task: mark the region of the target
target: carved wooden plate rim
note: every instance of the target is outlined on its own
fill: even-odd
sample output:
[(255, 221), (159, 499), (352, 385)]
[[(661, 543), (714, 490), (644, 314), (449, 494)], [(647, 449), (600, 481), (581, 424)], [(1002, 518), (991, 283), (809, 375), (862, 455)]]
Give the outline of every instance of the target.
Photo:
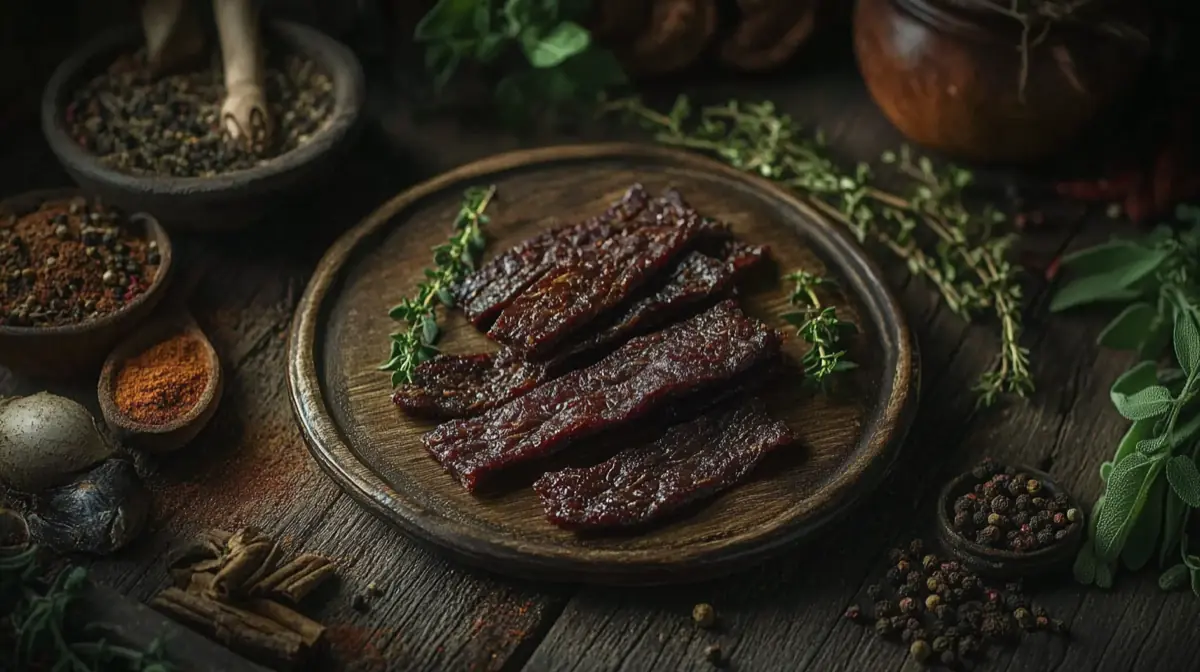
[[(450, 551), (461, 560), (486, 569), (529, 579), (630, 585), (676, 583), (711, 578), (752, 565), (804, 538), (840, 515), (880, 483), (894, 462), (915, 413), (919, 388), (919, 354), (903, 315), (880, 271), (855, 242), (822, 215), (771, 182), (691, 152), (634, 143), (601, 143), (554, 146), (508, 152), (467, 164), (412, 187), (380, 206), (331, 246), (318, 265), (296, 309), (289, 338), (288, 381), (294, 411), (311, 455), (339, 486), (365, 507), (421, 542)], [(323, 307), (336, 294), (340, 273), (359, 245), (393, 223), (402, 212), (446, 188), (518, 168), (605, 159), (640, 160), (718, 177), (796, 210), (809, 225), (804, 232), (840, 276), (851, 276), (843, 286), (863, 303), (863, 318), (882, 330), (880, 341), (893, 343), (895, 366), (885, 358), (883, 375), (891, 388), (886, 400), (874, 412), (876, 430), (861, 453), (847, 460), (845, 469), (827, 482), (799, 513), (793, 505), (769, 523), (742, 533), (664, 553), (659, 549), (578, 549), (486, 535), (481, 528), (429, 510), (397, 490), (356, 453), (332, 416), (323, 388), (317, 357)]]

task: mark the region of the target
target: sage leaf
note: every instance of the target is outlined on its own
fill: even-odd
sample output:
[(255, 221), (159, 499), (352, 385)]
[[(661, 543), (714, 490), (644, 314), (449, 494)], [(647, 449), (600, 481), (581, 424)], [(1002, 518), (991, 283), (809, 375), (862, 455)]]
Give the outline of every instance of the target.
[(1197, 326), (1195, 312), (1189, 308), (1176, 311), (1173, 340), (1176, 356), (1181, 368), (1190, 376), (1195, 374), (1196, 370), (1200, 367), (1200, 330)]
[(1163, 314), (1157, 312), (1147, 328), (1145, 339), (1138, 349), (1138, 355), (1144, 359), (1158, 359), (1171, 340), (1173, 328), (1172, 321), (1166, 318)]
[(1151, 334), (1151, 330), (1157, 313), (1155, 307), (1148, 303), (1140, 302), (1128, 306), (1109, 323), (1101, 333), (1097, 340), (1098, 344), (1110, 348), (1120, 350), (1140, 350), (1143, 344)]
[(1089, 539), (1081, 548), (1077, 556), (1073, 566), (1073, 574), (1076, 581), (1084, 585), (1090, 585), (1094, 583), (1096, 570), (1096, 560), (1093, 547), (1093, 542)]
[(1104, 274), (1125, 263), (1130, 259), (1142, 255), (1151, 250), (1135, 241), (1118, 239), (1090, 247), (1064, 256), (1061, 261), (1061, 266), (1073, 273), (1081, 276)]
[(1095, 569), (1095, 585), (1102, 589), (1110, 589), (1113, 584), (1113, 566), (1109, 563), (1102, 560), (1098, 560)]
[(1153, 385), (1129, 396), (1117, 394), (1112, 395), (1114, 404), (1119, 413), (1127, 419), (1136, 420), (1150, 418), (1167, 413), (1172, 407), (1174, 401), (1168, 389), (1159, 385)]
[(1153, 436), (1157, 418), (1149, 418), (1133, 422), (1119, 444), (1115, 455), (1110, 464), (1109, 470), (1111, 473), (1111, 465), (1118, 463), (1126, 456), (1135, 450), (1142, 441)]
[(1118, 394), (1126, 396), (1134, 394), (1158, 382), (1156, 367), (1154, 361), (1144, 361), (1137, 364), (1118, 377), (1110, 389), (1110, 397), (1115, 398)]
[(1107, 485), (1104, 505), (1096, 522), (1095, 547), (1097, 557), (1101, 562), (1110, 563), (1119, 556), (1133, 525), (1142, 511), (1149, 491), (1161, 467), (1161, 460), (1133, 452), (1115, 465)]
[(572, 21), (563, 21), (545, 35), (526, 38), (526, 33), (522, 33), (522, 44), (525, 54), (531, 65), (539, 69), (553, 68), (573, 56), (587, 49), (591, 41), (590, 33), (580, 25)]
[(1163, 477), (1157, 477), (1148, 495), (1144, 509), (1134, 524), (1122, 550), (1121, 559), (1125, 566), (1132, 571), (1139, 571), (1154, 557), (1163, 522), (1164, 497), (1172, 496)]
[(1113, 463), (1107, 461), (1102, 463), (1099, 470), (1101, 481), (1107, 483), (1112, 471)]
[(1175, 557), (1178, 553), (1178, 547), (1183, 529), (1187, 522), (1191, 509), (1178, 497), (1169, 492), (1166, 500), (1162, 536), (1162, 542), (1159, 555), (1159, 565), (1165, 565), (1170, 557)]
[(1167, 478), (1178, 497), (1189, 506), (1193, 508), (1200, 507), (1200, 474), (1191, 456), (1178, 455), (1167, 462), (1166, 467)]
[[(1118, 260), (1114, 258), (1105, 271), (1082, 275), (1061, 288), (1052, 299), (1050, 308), (1053, 313), (1091, 303), (1135, 299), (1146, 293), (1146, 287), (1133, 287), (1136, 283), (1150, 276), (1160, 267), (1170, 253), (1166, 250), (1134, 246), (1125, 249)], [(1083, 264), (1081, 260), (1087, 257), (1073, 256), (1063, 259), (1063, 264), (1078, 271)]]
[(1161, 589), (1165, 591), (1178, 591), (1190, 582), (1190, 573), (1189, 568), (1185, 565), (1180, 563), (1171, 567), (1162, 573), (1158, 580), (1158, 584)]
[(1138, 452), (1142, 453), (1149, 456), (1152, 456), (1161, 451), (1168, 443), (1168, 437), (1164, 435), (1143, 440), (1138, 442), (1137, 447)]

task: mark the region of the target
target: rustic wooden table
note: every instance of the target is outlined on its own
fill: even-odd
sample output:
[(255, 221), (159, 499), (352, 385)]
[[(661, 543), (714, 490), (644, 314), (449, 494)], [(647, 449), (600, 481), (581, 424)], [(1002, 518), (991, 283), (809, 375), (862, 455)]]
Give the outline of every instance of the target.
[[(215, 420), (186, 452), (163, 461), (152, 483), (159, 497), (158, 514), (147, 537), (115, 557), (89, 563), (97, 580), (141, 601), (165, 585), (164, 554), (173, 540), (201, 527), (253, 524), (281, 537), (291, 548), (334, 556), (341, 570), (341, 586), (322, 595), (314, 614), (331, 627), (336, 668), (371, 670), (707, 670), (705, 646), (719, 642), (734, 670), (873, 670), (917, 667), (902, 648), (842, 619), (841, 612), (878, 577), (885, 549), (918, 534), (932, 540), (932, 504), (939, 483), (985, 456), (1046, 468), (1088, 503), (1100, 493), (1097, 472), (1126, 425), (1111, 408), (1107, 387), (1130, 360), (1093, 345), (1104, 316), (1049, 316), (1047, 286), (1038, 272), (1029, 275), (1026, 345), (1031, 349), (1039, 391), (1028, 400), (978, 412), (968, 388), (997, 351), (992, 325), (966, 326), (937, 302), (927, 286), (908, 280), (901, 265), (883, 261), (919, 342), (923, 358), (922, 405), (898, 466), (879, 493), (813, 541), (758, 569), (716, 582), (658, 589), (618, 589), (519, 582), (464, 568), (409, 540), (356, 505), (314, 466), (293, 420), (285, 380), (285, 339), (294, 306), (318, 257), (341, 231), (414, 180), (508, 148), (597, 137), (555, 135), (523, 140), (446, 120), (414, 123), (398, 103), (379, 96), (374, 103), (381, 125), (334, 180), (258, 229), (222, 238), (181, 239), (183, 279), (196, 281), (188, 303), (221, 352), (228, 371), (226, 398)], [(994, 651), (983, 670), (1195, 670), (1200, 654), (1200, 609), (1191, 593), (1162, 593), (1151, 571), (1122, 576), (1110, 593), (1063, 582), (1037, 589), (1035, 597), (1072, 626), (1070, 640), (1031, 635), (1016, 649)], [(772, 98), (798, 118), (824, 125), (837, 151), (848, 159), (868, 158), (899, 142), (847, 65), (789, 79), (719, 88), (709, 94)], [(32, 129), (26, 138), (14, 138), (0, 174), (5, 193), (66, 183)], [(1025, 238), (1023, 259), (1042, 266), (1057, 253), (1104, 239), (1115, 227), (1097, 219), (1056, 221)], [(0, 369), (0, 394), (27, 393), (47, 386), (94, 406), (94, 381), (55, 384), (19, 379)], [(695, 630), (689, 613), (697, 601), (715, 605), (722, 625), (714, 632)], [(351, 607), (351, 598), (372, 580), (387, 590), (364, 614)], [(380, 147), (405, 147), (403, 157)]]

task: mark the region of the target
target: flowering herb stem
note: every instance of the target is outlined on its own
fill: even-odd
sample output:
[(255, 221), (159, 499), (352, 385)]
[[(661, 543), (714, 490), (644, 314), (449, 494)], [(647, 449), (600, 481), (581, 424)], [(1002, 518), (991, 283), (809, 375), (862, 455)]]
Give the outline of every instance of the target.
[(736, 101), (702, 108), (696, 116), (686, 96), (680, 96), (666, 115), (649, 108), (633, 97), (608, 102), (601, 111), (620, 113), (653, 132), (660, 143), (707, 152), (736, 168), (767, 178), (789, 189), (832, 220), (847, 228), (861, 244), (873, 240), (904, 261), (910, 272), (931, 282), (951, 310), (968, 322), (980, 314), (993, 313), (999, 322), (1000, 352), (992, 369), (982, 374), (975, 387), (981, 405), (990, 405), (1005, 393), (1024, 397), (1033, 389), (1028, 350), (1020, 345), (1022, 322), (1018, 267), (1006, 260), (1013, 238), (994, 230), (1008, 218), (992, 206), (972, 211), (963, 204), (963, 191), (973, 182), (970, 172), (950, 166), (938, 171), (927, 157), (915, 157), (907, 147), (880, 157), (907, 186), (901, 193), (882, 188), (871, 165), (860, 163), (852, 170), (843, 169), (829, 157), (821, 131), (809, 135), (787, 115), (777, 113), (771, 102), (743, 104)]
[(382, 371), (390, 371), (392, 387), (411, 382), (413, 372), (418, 365), (437, 354), (436, 343), (440, 335), (436, 312), (438, 302), (449, 308), (454, 305), (452, 287), (474, 268), (486, 242), (482, 227), (489, 219), (484, 213), (496, 193), (495, 186), (470, 188), (464, 194), (462, 204), (454, 223), (454, 231), (448, 242), (434, 247), (434, 267), (424, 270), (425, 281), (419, 284), (415, 296), (406, 298), (389, 311), (389, 316), (402, 324), (401, 328), (391, 334), (391, 347), (388, 361), (379, 367)]
[(818, 287), (835, 285), (831, 280), (800, 270), (787, 275), (785, 279), (795, 284), (789, 299), (796, 311), (785, 314), (784, 319), (797, 328), (797, 335), (811, 346), (802, 359), (806, 380), (818, 385), (824, 385), (831, 374), (856, 368), (856, 364), (844, 358), (846, 351), (843, 340), (857, 331), (852, 323), (840, 320), (835, 307), (824, 305), (817, 292)]

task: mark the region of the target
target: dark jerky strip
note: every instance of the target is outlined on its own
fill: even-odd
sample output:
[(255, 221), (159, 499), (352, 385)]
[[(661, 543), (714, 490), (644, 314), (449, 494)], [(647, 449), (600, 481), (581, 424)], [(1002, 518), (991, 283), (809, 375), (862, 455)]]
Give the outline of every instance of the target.
[(439, 355), (421, 364), (414, 370), (412, 383), (400, 386), (393, 395), (393, 402), (413, 415), (445, 419), (475, 415), (526, 392), (546, 379), (547, 365), (522, 360), (508, 353), (490, 354)]
[(633, 219), (647, 207), (650, 197), (640, 184), (635, 184), (628, 189), (621, 199), (612, 205), (601, 215), (576, 224), (560, 227), (531, 238), (507, 250), (466, 277), (454, 290), (456, 304), (461, 307), (469, 320), (478, 326), (487, 324), (521, 292), (556, 264), (562, 258), (580, 248), (612, 235), (618, 230), (618, 226)]
[(692, 503), (715, 496), (745, 479), (768, 453), (796, 440), (786, 423), (771, 418), (760, 400), (755, 399), (725, 411), (716, 411), (670, 428), (656, 441), (624, 450), (606, 461), (587, 468), (570, 468), (545, 474), (533, 485), (541, 500), (549, 521), (558, 526), (574, 530), (599, 530), (640, 526), (660, 519)]
[[(393, 396), (394, 403), (413, 415), (443, 419), (473, 416), (500, 405), (528, 391), (548, 378), (558, 375), (551, 369), (559, 369), (560, 358), (544, 364), (523, 362), (509, 351), (497, 357), (490, 354), (462, 355), (441, 354), (419, 365), (414, 371), (413, 383), (399, 387)], [(571, 347), (565, 356), (574, 356), (608, 345), (618, 344), (630, 337), (662, 325), (727, 289), (740, 273), (762, 260), (766, 253), (764, 248), (729, 240), (724, 247), (725, 260), (718, 260), (696, 252), (691, 253), (679, 263), (666, 284), (651, 295), (631, 304), (619, 319), (601, 332)]]
[(740, 274), (762, 261), (768, 253), (764, 247), (754, 246), (731, 240), (726, 243), (721, 260), (696, 252), (690, 253), (678, 263), (666, 283), (655, 292), (628, 305), (612, 323), (593, 336), (584, 339), (569, 349), (571, 354), (582, 353), (607, 344), (619, 342), (636, 333), (642, 333), (662, 325), (692, 307), (716, 296), (728, 289)]
[(488, 333), (489, 337), (533, 359), (546, 357), (568, 336), (624, 301), (697, 240), (711, 230), (697, 218), (636, 227), (601, 241), (568, 260), (557, 265), (530, 286), (504, 309)]
[(733, 301), (725, 301), (704, 313), (659, 332), (635, 338), (593, 366), (568, 373), (480, 416), (446, 422), (424, 436), (423, 443), (432, 456), (466, 488), (474, 492), (485, 480), (504, 470), (555, 453), (576, 441), (627, 424), (659, 408), (693, 394), (711, 391), (761, 362), (773, 358), (780, 350), (781, 334), (742, 313)]

